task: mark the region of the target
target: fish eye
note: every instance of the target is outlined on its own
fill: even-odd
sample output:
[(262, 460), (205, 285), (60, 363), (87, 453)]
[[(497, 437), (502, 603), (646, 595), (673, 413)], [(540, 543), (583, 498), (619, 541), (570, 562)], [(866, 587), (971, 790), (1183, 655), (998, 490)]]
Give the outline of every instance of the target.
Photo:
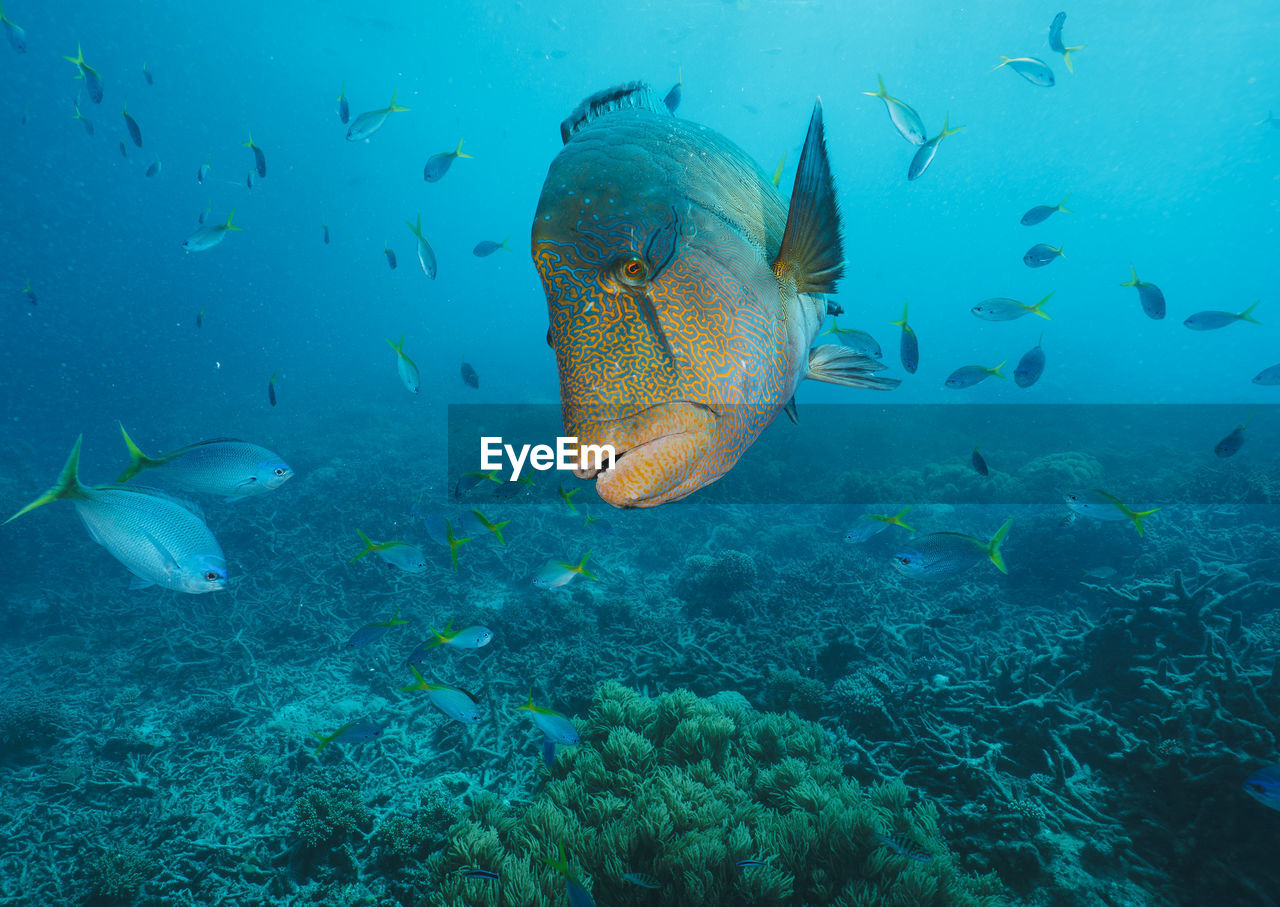
[(649, 276), (647, 264), (642, 259), (633, 257), (622, 261), (618, 268), (619, 277), (625, 283), (636, 285), (643, 283)]
[(217, 581), (219, 577), (217, 573), (213, 571), (207, 571), (204, 575), (205, 580), (209, 582)]
[(277, 476), (282, 476), (285, 474), (285, 470), (280, 467), (276, 467), (273, 473)]

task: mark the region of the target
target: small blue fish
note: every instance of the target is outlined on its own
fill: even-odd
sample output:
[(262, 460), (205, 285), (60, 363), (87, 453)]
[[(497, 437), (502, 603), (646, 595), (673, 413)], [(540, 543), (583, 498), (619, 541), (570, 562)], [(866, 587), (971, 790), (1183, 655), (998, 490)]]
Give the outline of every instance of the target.
[(435, 280), (437, 273), (437, 261), (434, 251), (422, 233), (421, 224), (421, 217), (419, 213), (416, 225), (405, 222), (414, 234), (417, 240), (417, 254), (420, 265), (425, 275), (430, 279)]
[[(267, 174), (267, 169), (265, 155), (262, 148), (256, 144), (250, 134), (249, 140), (240, 144), (251, 149), (254, 155), (255, 161), (255, 168), (258, 176), (264, 179)], [(252, 181), (248, 187), (252, 188)]]
[(329, 228), (327, 224), (322, 224), (323, 237), (323, 241), (325, 245), (330, 244), (330, 235)]
[(325, 735), (312, 731), (313, 736), (321, 741), (313, 752), (317, 754), (332, 743), (346, 743), (351, 744), (368, 742), (380, 736), (386, 728), (371, 721), (355, 721), (345, 724), (331, 734)]
[(463, 139), (460, 139), (455, 151), (438, 153), (430, 157), (424, 168), (424, 180), (428, 182), (437, 182), (446, 175), (454, 161), (459, 158), (473, 159), (472, 155), (462, 152)]
[(1193, 314), (1184, 321), (1184, 325), (1190, 329), (1200, 331), (1205, 331), (1219, 329), (1238, 322), (1259, 323), (1252, 315), (1253, 311), (1260, 302), (1256, 301), (1240, 313), (1234, 313), (1223, 311), (1204, 311)]
[(129, 135), (132, 140), (137, 147), (141, 148), (143, 143), (140, 128), (134, 118), (128, 113), (126, 101), (123, 111), (123, 115)]
[(663, 102), (670, 113), (674, 114), (681, 103), (682, 97), (682, 70), (678, 75), (678, 80), (664, 97)]
[(1214, 447), (1215, 455), (1221, 458), (1231, 457), (1239, 451), (1245, 442), (1245, 430), (1252, 416), (1252, 412), (1243, 424), (1237, 426)]
[(909, 373), (914, 374), (917, 370), (919, 363), (918, 339), (914, 331), (907, 322), (908, 304), (904, 301), (904, 308), (901, 320), (889, 322), (893, 325), (901, 327), (900, 350), (900, 359), (904, 369)]
[(1030, 350), (1022, 356), (1014, 372), (1014, 381), (1019, 388), (1026, 388), (1032, 386), (1040, 379), (1045, 367), (1046, 359), (1042, 346), (1042, 334), (1036, 347)]
[(352, 648), (359, 648), (369, 644), (379, 639), (395, 626), (407, 625), (410, 621), (398, 619), (398, 607), (394, 612), (390, 620), (367, 623), (355, 632), (347, 641), (346, 646)]
[(427, 692), (428, 699), (435, 707), (454, 720), (467, 724), (478, 724), (483, 716), (476, 697), (464, 690), (427, 682), (415, 666), (409, 666), (417, 682), (401, 689), (401, 691), (423, 690)]
[(1280, 364), (1276, 364), (1263, 370), (1252, 379), (1252, 383), (1262, 386), (1275, 386), (1280, 385)]
[(232, 221), (235, 211), (233, 210), (229, 215), (225, 223), (202, 225), (181, 244), (185, 252), (196, 252), (208, 250), (220, 244), (225, 238), (228, 232), (241, 230), (241, 227), (233, 225)]
[(944, 125), (939, 135), (927, 141), (918, 148), (909, 166), (908, 180), (913, 181), (919, 178), (929, 166), (934, 158), (941, 141), (965, 128), (963, 126), (952, 128), (948, 128), (949, 119), (944, 118)]
[(539, 730), (545, 735), (542, 748), (544, 760), (549, 769), (554, 765), (555, 745), (577, 745), (581, 737), (570, 719), (551, 709), (534, 705), (530, 691), (528, 703), (516, 708), (530, 712), (530, 716)]
[(19, 53), (25, 53), (27, 48), (25, 33), (21, 27), (14, 23), (5, 16), (2, 7), (0, 7), (0, 25), (3, 25), (9, 42), (15, 51)]
[(497, 882), (501, 880), (498, 873), (493, 871), (475, 868), (462, 869), (458, 874), (467, 879)]
[(384, 242), (384, 252), (390, 270), (395, 270), (397, 267), (397, 259), (394, 251), (392, 250)]
[(1275, 810), (1280, 810), (1280, 765), (1272, 765), (1263, 768), (1253, 774), (1244, 782), (1243, 791), (1265, 806)]
[(989, 541), (958, 533), (942, 532), (917, 537), (906, 544), (894, 558), (894, 566), (903, 574), (920, 580), (935, 581), (953, 577), (968, 570), (986, 557), (1004, 574), (1008, 572), (1000, 549), (1012, 523), (1011, 519), (1006, 521)]
[(349, 560), (353, 562), (362, 558), (371, 553), (375, 553), (384, 561), (408, 573), (420, 573), (428, 569), (425, 556), (421, 549), (416, 546), (398, 541), (376, 542), (372, 540), (360, 530), (356, 531), (365, 544), (365, 549)]
[(1000, 369), (1006, 363), (1002, 362), (994, 368), (989, 368), (977, 365), (965, 366), (955, 370), (945, 381), (945, 387), (952, 389), (964, 389), (975, 385), (992, 376), (1004, 379), (1004, 375), (1000, 373)]
[(1044, 61), (1032, 57), (1010, 58), (1001, 55), (1002, 63), (993, 68), (992, 71), (1007, 66), (1033, 84), (1042, 87), (1052, 87), (1056, 82), (1052, 71)]
[(489, 256), (501, 249), (511, 250), (508, 245), (509, 237), (500, 243), (489, 240), (485, 240), (477, 243), (473, 250), (473, 256), (483, 258)]
[(913, 506), (909, 505), (891, 516), (867, 513), (859, 517), (852, 528), (845, 535), (843, 541), (853, 543), (862, 543), (878, 535), (892, 525), (896, 525), (910, 532), (914, 532), (914, 528), (905, 523), (902, 518)]
[(566, 881), (566, 891), (569, 901), (570, 907), (595, 907), (595, 903), (591, 896), (582, 885), (580, 880), (568, 866), (563, 844), (562, 842), (559, 846), (559, 860), (551, 859), (539, 856), (540, 860), (565, 877)]
[(1131, 280), (1120, 285), (1124, 287), (1135, 287), (1139, 294), (1140, 300), (1144, 313), (1150, 318), (1156, 320), (1164, 319), (1166, 312), (1166, 302), (1163, 293), (1156, 285), (1140, 281), (1136, 274), (1136, 270), (1131, 266)]
[[(142, 452), (120, 423), (120, 429), (131, 459), (131, 464), (118, 479), (117, 483), (126, 483), (144, 470), (155, 470), (151, 474), (167, 485), (188, 491), (224, 496), (228, 502), (266, 493), (278, 488), (294, 476), (293, 470), (280, 456), (261, 446), (236, 439), (217, 439), (204, 441), (151, 457)], [(202, 311), (197, 318), (197, 327), (202, 325)]]
[(392, 113), (397, 112), (405, 112), (410, 109), (396, 104), (396, 92), (394, 92), (388, 108), (378, 109), (361, 113), (350, 126), (346, 136), (347, 141), (361, 141), (366, 140), (381, 128)]
[(1028, 210), (1020, 219), (1020, 224), (1026, 226), (1036, 225), (1044, 221), (1055, 213), (1074, 213), (1064, 206), (1071, 196), (1067, 195), (1061, 202), (1054, 206), (1044, 205), (1038, 205)]
[(1065, 46), (1061, 33), (1067, 15), (1065, 11), (1057, 14), (1050, 25), (1048, 38), (1051, 49), (1063, 56), (1065, 65), (1069, 73), (1075, 72), (1071, 58), (1071, 53), (1084, 49), (1085, 45), (1071, 46)]
[(622, 876), (623, 880), (638, 886), (650, 889), (659, 889), (663, 886), (657, 879), (650, 875), (644, 873), (634, 872), (629, 872)]
[(1061, 247), (1053, 247), (1043, 243), (1038, 243), (1030, 248), (1023, 256), (1023, 263), (1029, 267), (1034, 268), (1044, 267), (1060, 257), (1065, 257)]
[(973, 448), (971, 456), (971, 465), (975, 472), (982, 476), (989, 476), (989, 469), (987, 463), (978, 450), (981, 442)]
[(345, 94), (345, 82), (343, 82), (338, 100), (338, 112), (340, 120), (343, 124), (348, 124), (349, 120), (349, 107), (348, 100)]
[(583, 576), (594, 581), (598, 578), (585, 569), (585, 565), (591, 553), (589, 550), (577, 565), (561, 562), (549, 561), (538, 571), (533, 580), (533, 584), (539, 588), (552, 590), (566, 585), (577, 576)]
[(459, 649), (477, 649), (482, 648), (491, 642), (494, 636), (493, 631), (486, 627), (478, 625), (469, 626), (457, 631), (451, 631), (452, 618), (442, 632), (431, 628), (433, 639), (428, 643), (424, 643), (427, 649), (440, 645), (444, 645)]
[[(202, 185), (207, 179), (211, 165), (208, 163), (204, 163), (197, 169), (197, 182)], [(204, 222), (203, 217), (200, 222)]]
[(1140, 537), (1144, 535), (1143, 519), (1161, 509), (1155, 508), (1144, 511), (1133, 511), (1116, 497), (1100, 489), (1066, 492), (1065, 499), (1068, 507), (1073, 513), (1102, 521), (1118, 521), (1129, 520), (1133, 522)]
[(768, 862), (756, 859), (744, 859), (736, 862), (735, 865), (743, 869), (767, 866)]
[(862, 354), (880, 360), (883, 356), (880, 344), (868, 332), (857, 329), (839, 328), (833, 317), (832, 326), (826, 333), (833, 334), (842, 345)]
[(933, 860), (933, 855), (909, 840), (900, 836), (887, 836), (877, 833), (874, 836), (877, 841), (889, 848), (896, 854), (918, 862), (927, 862)]

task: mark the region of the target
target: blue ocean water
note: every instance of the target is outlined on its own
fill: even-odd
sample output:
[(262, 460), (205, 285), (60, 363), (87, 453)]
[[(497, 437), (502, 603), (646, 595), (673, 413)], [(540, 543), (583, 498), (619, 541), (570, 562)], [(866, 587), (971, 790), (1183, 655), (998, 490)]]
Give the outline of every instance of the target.
[[(1276, 3), (1083, 3), (1066, 9), (1074, 72), (1046, 44), (1056, 5), (788, 2), (423, 4), (36, 4), (10, 0), (3, 14), (25, 31), (25, 53), (0, 43), (0, 200), (0, 501), (7, 517), (47, 487), (81, 432), (85, 482), (111, 482), (127, 462), (117, 420), (149, 454), (216, 437), (246, 438), (281, 453), (297, 475), (266, 498), (200, 502), (228, 557), (229, 589), (207, 597), (127, 588), (128, 573), (89, 538), (63, 502), (0, 529), (0, 616), (8, 675), (1, 759), (11, 772), (0, 895), (7, 902), (440, 903), (442, 883), (482, 853), (456, 844), (483, 791), (522, 805), (568, 777), (607, 736), (606, 680), (646, 694), (741, 692), (755, 709), (821, 723), (843, 776), (867, 787), (899, 778), (938, 810), (938, 848), (964, 874), (994, 873), (1007, 903), (1276, 903), (1280, 880), (1265, 857), (1280, 816), (1241, 789), (1252, 772), (1274, 762), (1280, 593), (1276, 389), (1251, 380), (1280, 359), (1274, 298), (1280, 107)], [(530, 222), (566, 115), (589, 93), (634, 79), (683, 88), (678, 116), (715, 128), (791, 186), (814, 99), (821, 96), (846, 241), (840, 324), (873, 332), (900, 387), (885, 395), (808, 383), (799, 391), (800, 425), (775, 424), (727, 477), (683, 502), (643, 512), (610, 510), (587, 483), (549, 478), (514, 500), (483, 484), (458, 497), (458, 477), (477, 468), (475, 426), (498, 422), (533, 436), (556, 432), (558, 386), (541, 283), (527, 253)], [(841, 541), (860, 513), (892, 514), (911, 503), (920, 532), (955, 531), (985, 540), (1010, 516), (1006, 578), (985, 562), (942, 586), (914, 585), (891, 567), (902, 540)], [(624, 871), (579, 824), (561, 831), (599, 903), (837, 903), (814, 888), (751, 889), (713, 864), (701, 895), (674, 889), (684, 859), (645, 856), (667, 890), (612, 888)], [(433, 679), (478, 695), (490, 723), (465, 730), (405, 694), (405, 655), (450, 619), (493, 627), (494, 643), (448, 662)], [(555, 842), (524, 828), (490, 858), (505, 880), (452, 903), (564, 903), (564, 880), (527, 854), (555, 857)], [(920, 180), (905, 179), (912, 152), (871, 92), (877, 78), (919, 112), (929, 135), (959, 125)], [(532, 682), (535, 701), (584, 721), (584, 744), (543, 770), (539, 736), (517, 707)], [(1062, 492), (1097, 485), (1152, 515), (1141, 538), (1130, 523), (1068, 519)], [(942, 383), (957, 366), (1014, 364), (1042, 338), (1049, 365), (1031, 389), (997, 378), (957, 392)], [(457, 528), (472, 506), (509, 526), (502, 546), (471, 523), (456, 572), (419, 517), (433, 507)], [(431, 562), (421, 576), (360, 560), (356, 531), (424, 546)], [(316, 733), (373, 715), (386, 729), (378, 740), (309, 756)], [(968, 310), (990, 296), (1034, 302), (1053, 291), (1046, 319), (982, 322)], [(347, 142), (335, 100), (344, 89), (352, 114), (403, 104), (368, 142)], [(400, 608), (414, 623), (368, 650), (342, 647), (352, 632)], [(78, 97), (94, 135), (75, 120), (77, 42), (106, 85), (102, 104)], [(551, 594), (529, 582), (545, 562), (578, 564), (589, 549), (592, 573)], [(181, 248), (203, 212), (243, 228), (203, 253)], [(352, 824), (309, 839), (307, 811), (318, 796), (346, 805)], [(1257, 321), (1199, 333), (1181, 324), (1199, 310), (1241, 311), (1258, 299)], [(904, 300), (922, 349), (919, 372), (906, 375), (895, 357)], [(1002, 55), (1047, 61), (1057, 84), (1039, 88), (999, 63)], [(408, 225), (419, 217), (439, 263), (434, 281), (419, 269)], [(1129, 268), (1167, 296), (1165, 320), (1143, 315)], [(403, 336), (422, 390), (407, 394), (386, 341)], [(1233, 458), (1214, 457), (1214, 444), (1248, 418), (1247, 443)], [(1070, 195), (1070, 211), (1026, 228), (1021, 214)], [(443, 180), (423, 182), (423, 164), (464, 142)], [(1021, 256), (1042, 241), (1066, 256), (1031, 270)], [(388, 845), (399, 818), (433, 830), (420, 840)], [(248, 186), (251, 138), (264, 151), (268, 174)], [(969, 450), (980, 441), (993, 475), (973, 473)], [(946, 882), (933, 904), (979, 897)], [(144, 143), (129, 143), (120, 110), (127, 103)], [(477, 242), (509, 240), (510, 249), (475, 257)]]

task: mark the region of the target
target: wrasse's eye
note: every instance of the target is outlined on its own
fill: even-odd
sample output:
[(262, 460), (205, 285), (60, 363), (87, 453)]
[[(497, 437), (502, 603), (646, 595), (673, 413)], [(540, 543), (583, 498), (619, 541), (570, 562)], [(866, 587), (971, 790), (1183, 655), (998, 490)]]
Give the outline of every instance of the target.
[(631, 258), (623, 261), (620, 265), (618, 271), (622, 281), (631, 285), (638, 285), (644, 282), (649, 276), (648, 265), (640, 258)]

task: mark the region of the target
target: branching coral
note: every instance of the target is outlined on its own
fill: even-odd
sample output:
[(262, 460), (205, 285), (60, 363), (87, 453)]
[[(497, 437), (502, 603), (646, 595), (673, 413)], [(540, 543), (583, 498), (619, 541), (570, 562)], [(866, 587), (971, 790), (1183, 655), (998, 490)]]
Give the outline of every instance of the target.
[(134, 844), (124, 844), (111, 847), (94, 862), (90, 869), (90, 884), (94, 893), (109, 900), (118, 901), (128, 899), (136, 893), (151, 874), (153, 867), (152, 861)]
[(362, 799), (355, 774), (348, 769), (331, 769), (317, 773), (309, 788), (294, 802), (294, 834), (305, 846), (313, 848), (328, 844), (339, 843), (370, 822), (370, 813)]
[[(992, 877), (975, 878), (960, 871), (940, 835), (936, 809), (929, 803), (910, 804), (911, 792), (898, 780), (865, 789), (844, 777), (820, 727), (794, 717), (756, 712), (739, 697), (701, 699), (684, 690), (649, 699), (613, 682), (598, 687), (590, 713), (581, 724), (582, 744), (565, 750), (545, 788), (522, 810), (485, 795), (451, 831), (449, 848), (430, 861), (439, 889), (429, 894), (430, 904), (455, 905), (554, 903), (563, 896), (564, 880), (536, 858), (554, 855), (558, 841), (564, 843), (573, 870), (600, 904), (715, 905), (719, 904), (966, 905), (994, 903), (1001, 889)], [(910, 860), (884, 845), (877, 835), (909, 841), (932, 859)], [(459, 874), (467, 866), (499, 872), (502, 884), (496, 888)], [(641, 888), (625, 880), (627, 873), (644, 873), (659, 881), (660, 889)], [(764, 865), (737, 866), (743, 860), (760, 860)]]

